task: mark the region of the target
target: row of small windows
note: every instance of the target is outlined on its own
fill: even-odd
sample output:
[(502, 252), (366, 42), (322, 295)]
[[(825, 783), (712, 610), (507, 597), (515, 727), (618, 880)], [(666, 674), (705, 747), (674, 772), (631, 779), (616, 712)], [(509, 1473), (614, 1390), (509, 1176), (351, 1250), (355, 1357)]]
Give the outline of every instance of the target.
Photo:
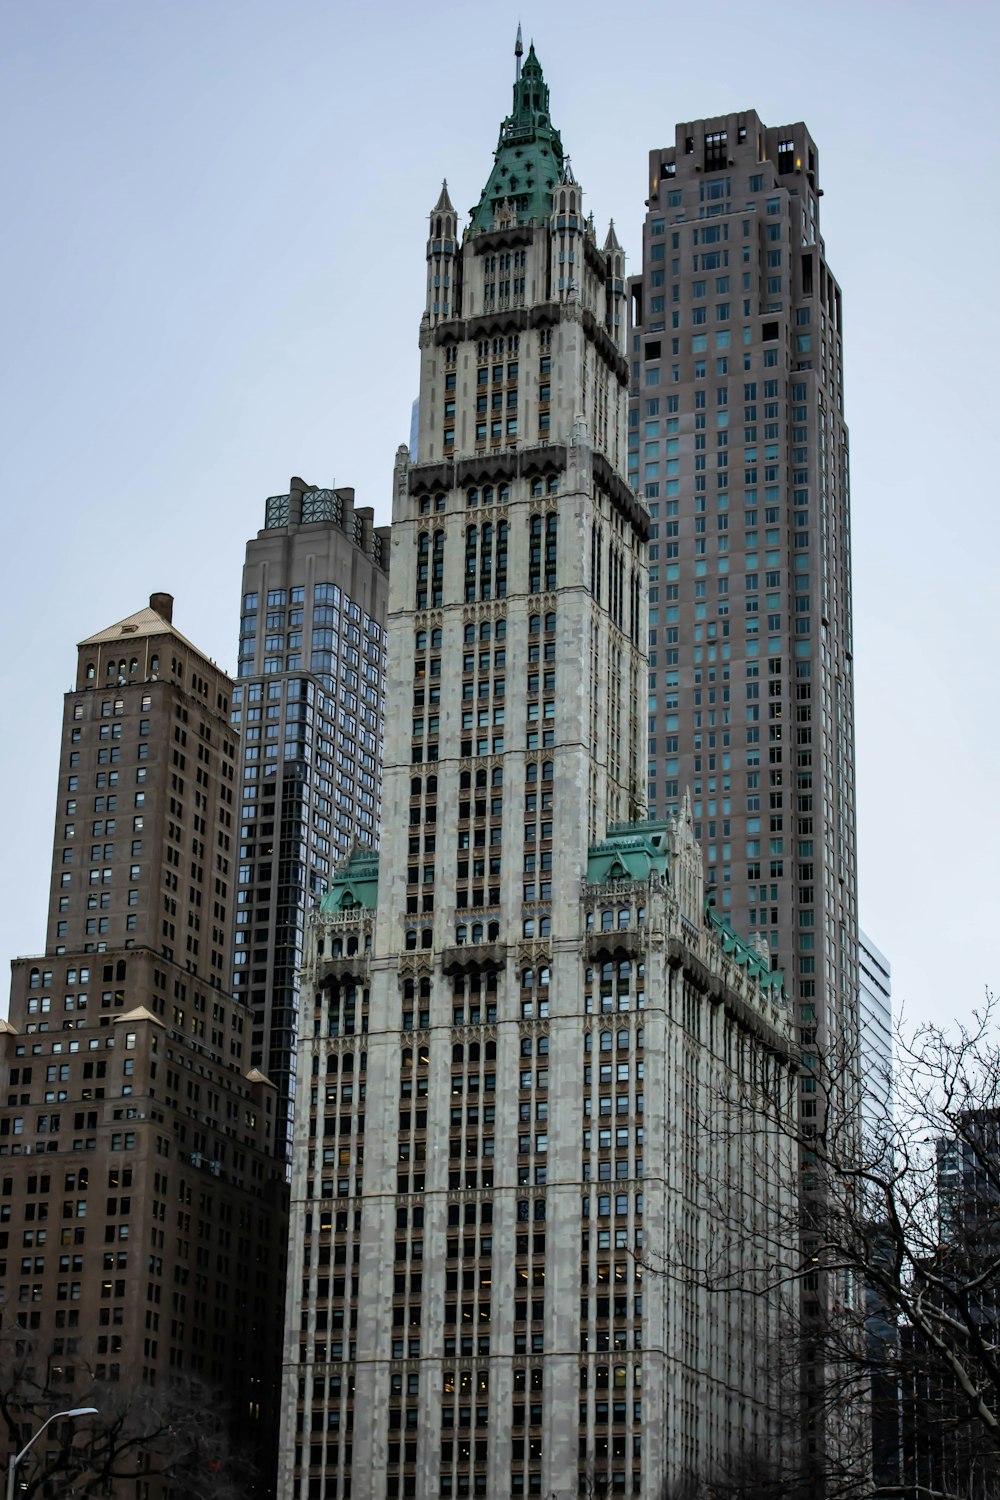
[[(119, 680), (124, 680), (126, 676), (134, 676), (139, 669), (139, 663), (137, 657), (131, 657), (127, 663), (125, 658), (116, 661), (112, 659), (108, 660), (106, 667), (106, 677), (110, 680), (117, 676)], [(96, 665), (92, 662), (87, 662), (85, 669), (85, 675), (86, 681), (91, 682), (96, 679)], [(149, 672), (152, 676), (159, 671), (159, 657), (155, 655), (150, 658)]]

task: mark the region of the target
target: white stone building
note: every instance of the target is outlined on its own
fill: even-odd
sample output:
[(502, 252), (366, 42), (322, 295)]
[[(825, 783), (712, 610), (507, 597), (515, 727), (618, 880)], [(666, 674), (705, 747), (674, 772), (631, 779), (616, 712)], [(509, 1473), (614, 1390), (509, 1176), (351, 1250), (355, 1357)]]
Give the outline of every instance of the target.
[(518, 78), (489, 181), (462, 237), (446, 188), (431, 214), (416, 464), (400, 449), (394, 494), (381, 856), (357, 855), (341, 869), (314, 922), (302, 990), (279, 1496), (286, 1499), (625, 1494), (659, 1497), (666, 1481), (718, 1472), (745, 1451), (775, 1457), (781, 1446), (774, 1353), (782, 1332), (770, 1277), (795, 1199), (791, 1138), (769, 1122), (793, 1113), (793, 1042), (780, 976), (708, 910), (689, 810), (667, 823), (645, 822), (646, 511), (624, 479), (627, 395), (623, 256), (612, 229), (601, 249), (548, 112), (548, 92), (532, 48)]

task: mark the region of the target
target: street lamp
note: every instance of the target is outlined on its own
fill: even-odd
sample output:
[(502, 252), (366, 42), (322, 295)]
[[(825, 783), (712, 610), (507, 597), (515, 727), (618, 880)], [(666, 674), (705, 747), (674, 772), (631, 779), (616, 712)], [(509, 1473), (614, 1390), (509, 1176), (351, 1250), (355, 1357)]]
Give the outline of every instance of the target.
[(71, 1419), (87, 1415), (97, 1414), (98, 1408), (82, 1407), (52, 1414), (29, 1440), (25, 1447), (10, 1460), (6, 1491), (6, 1500), (14, 1500), (15, 1490), (16, 1470), (28, 1452), (35, 1442), (52, 1422), (59, 1419)]

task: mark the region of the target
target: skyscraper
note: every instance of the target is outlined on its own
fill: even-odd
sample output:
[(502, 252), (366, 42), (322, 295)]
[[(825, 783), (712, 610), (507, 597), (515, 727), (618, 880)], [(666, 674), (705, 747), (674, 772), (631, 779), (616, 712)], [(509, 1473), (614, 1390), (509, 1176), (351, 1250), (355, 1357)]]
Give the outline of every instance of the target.
[[(841, 294), (827, 263), (820, 227), (819, 153), (803, 124), (770, 129), (751, 111), (678, 126), (675, 145), (651, 152), (642, 275), (633, 284), (629, 470), (651, 507), (649, 789), (651, 808), (661, 816), (676, 806), (684, 786), (692, 787), (696, 832), (705, 842), (708, 880), (718, 906), (737, 928), (764, 936), (786, 971), (805, 1031), (837, 1033), (857, 1012), (857, 947), (850, 537), (847, 434), (843, 414)], [(817, 1108), (804, 1094), (804, 1118)]]
[(234, 690), (232, 720), (242, 736), (240, 839), (232, 979), (234, 991), (254, 1011), (250, 1058), (278, 1088), (278, 1153), (287, 1158), (295, 1093), (295, 1047), (298, 1029), (298, 978), (307, 910), (329, 883), (331, 871), (354, 845), (373, 846), (378, 838), (385, 659), (384, 634), (389, 528), (375, 527), (371, 508), (355, 507), (353, 489), (315, 488), (293, 477), (288, 493), (267, 499), (264, 528), (248, 543), (243, 574), (238, 683)]
[(893, 1033), (892, 1026), (891, 969), (889, 962), (864, 932), (859, 932), (859, 1008), (862, 1091), (862, 1116), (871, 1129), (887, 1119), (891, 1110)]
[[(803, 1048), (799, 1111), (805, 1136), (831, 1101), (842, 1120), (859, 1120), (855, 785), (848, 441), (843, 412), (842, 294), (828, 266), (821, 230), (819, 153), (803, 123), (767, 128), (752, 110), (677, 126), (674, 145), (651, 151), (641, 276), (632, 283), (630, 473), (650, 508), (649, 796), (652, 810), (663, 817), (690, 787), (712, 900), (736, 929), (765, 938), (788, 979)], [(814, 1369), (811, 1400), (820, 1410), (822, 1381)], [(839, 1294), (833, 1280), (817, 1293), (817, 1312), (819, 1299)], [(821, 1058), (829, 1068), (822, 1084), (815, 1074)]]
[[(228, 919), (236, 871), (237, 738), (229, 727), (231, 681), (172, 625), (172, 597), (155, 593), (147, 607), (81, 642), (75, 686), (65, 697), (46, 953), (13, 961), (10, 1021), (0, 1023), (0, 1224), (0, 1307), (3, 1311), (5, 1396), (27, 1421), (35, 1400), (98, 1406), (109, 1420), (108, 1404), (135, 1393), (154, 1405), (173, 1378), (193, 1375), (232, 1400), (236, 1443), (264, 1467), (253, 1493), (269, 1494), (287, 1211), (283, 1175), (274, 1163), (275, 1091), (249, 1061), (250, 1013), (226, 991), (232, 953)], [(160, 1479), (139, 1479), (142, 1495), (160, 1500)], [(115, 1494), (137, 1494), (137, 1481), (123, 1477)]]
[[(612, 228), (601, 248), (549, 113), (548, 91), (533, 47), (519, 70), (488, 182), (463, 234), (446, 188), (430, 214), (416, 463), (400, 448), (394, 485), (383, 834), (378, 857), (359, 852), (336, 873), (307, 952), (296, 1125), (280, 1494), (366, 1497), (631, 1493), (659, 1497), (664, 1480), (715, 1475), (746, 1451), (781, 1451), (770, 1352), (782, 1332), (765, 1272), (795, 1201), (790, 1138), (753, 1109), (764, 1088), (787, 1119), (791, 1104), (791, 1023), (779, 975), (705, 907), (701, 857), (688, 811), (667, 822), (645, 822), (646, 510), (625, 481), (627, 389), (623, 255)], [(724, 1273), (730, 1292), (708, 1293), (706, 1278)], [(644, 1275), (646, 1252), (666, 1274)]]

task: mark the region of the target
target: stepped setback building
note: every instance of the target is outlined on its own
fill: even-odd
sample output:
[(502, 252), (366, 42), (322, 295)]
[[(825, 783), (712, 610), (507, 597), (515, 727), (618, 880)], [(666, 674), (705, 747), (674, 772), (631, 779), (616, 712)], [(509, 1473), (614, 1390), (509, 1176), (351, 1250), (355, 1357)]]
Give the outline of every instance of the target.
[(690, 808), (658, 823), (645, 820), (647, 510), (626, 481), (627, 387), (624, 256), (612, 229), (601, 246), (549, 113), (548, 92), (533, 47), (519, 67), (512, 112), (502, 125), (492, 172), (463, 234), (446, 187), (430, 215), (416, 454), (400, 449), (394, 483), (382, 844), (377, 858), (360, 851), (339, 869), (310, 933), (303, 987), (279, 1494), (286, 1500), (349, 1493), (357, 1500), (405, 1496), (630, 1494), (658, 1498), (666, 1481), (720, 1474), (750, 1452), (780, 1463), (783, 1445), (772, 1350), (785, 1333), (766, 1277), (795, 1204), (791, 1137), (765, 1118), (792, 1119), (793, 1045), (781, 977), (707, 906)]
[(375, 846), (379, 829), (385, 659), (385, 614), (389, 528), (374, 527), (372, 509), (355, 506), (352, 488), (315, 488), (294, 477), (287, 493), (267, 499), (263, 529), (248, 543), (243, 573), (238, 682), (233, 691), (232, 724), (242, 735), (240, 839), (232, 979), (234, 992), (254, 1013), (249, 1056), (277, 1088), (277, 1151), (289, 1157), (299, 1015), (299, 982), (306, 917), (338, 864), (354, 845)]
[[(66, 696), (59, 773), (49, 923), (44, 955), (14, 960), (9, 1020), (0, 1027), (0, 1317), (2, 1321), (4, 1397), (30, 1434), (50, 1411), (92, 1404), (108, 1422), (130, 1394), (154, 1415), (172, 1382), (191, 1376), (231, 1415), (233, 1448), (257, 1467), (246, 1493), (273, 1495), (274, 1425), (287, 1210), (283, 1173), (273, 1160), (277, 1091), (250, 1062), (250, 1013), (226, 989), (231, 964), (230, 911), (236, 889), (239, 748), (228, 722), (232, 683), (173, 626), (171, 596), (157, 593), (141, 611), (82, 642), (75, 686)], [(171, 1485), (147, 1473), (141, 1452), (116, 1465), (115, 1495), (170, 1500)], [(54, 1472), (53, 1481), (69, 1489), (71, 1477)]]

